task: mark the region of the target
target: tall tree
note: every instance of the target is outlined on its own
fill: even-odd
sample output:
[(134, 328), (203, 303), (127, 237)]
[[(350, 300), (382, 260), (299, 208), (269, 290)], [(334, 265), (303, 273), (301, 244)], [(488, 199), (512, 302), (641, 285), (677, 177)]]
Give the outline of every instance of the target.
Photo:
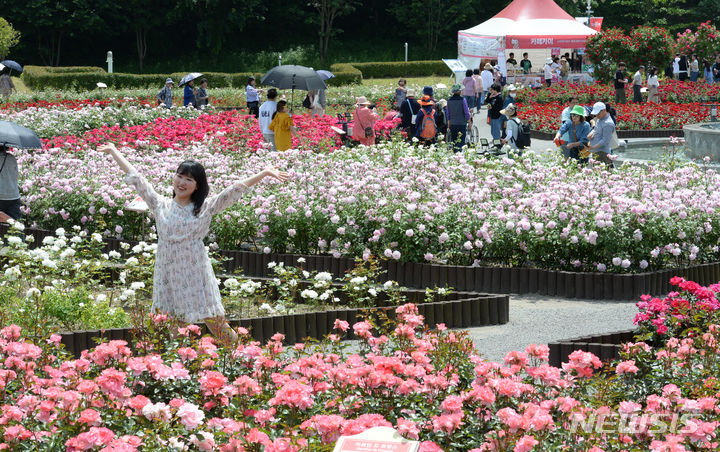
[(10, 48), (14, 46), (19, 42), (20, 34), (8, 21), (1, 17), (0, 18), (0, 59), (5, 59), (9, 52)]
[(218, 57), (222, 55), (226, 42), (235, 38), (246, 26), (250, 21), (265, 21), (266, 5), (263, 0), (246, 0), (239, 2), (232, 0), (183, 0), (178, 2), (175, 11), (176, 16), (186, 18), (190, 17), (194, 19), (197, 25), (197, 46), (210, 52), (213, 56)]
[(390, 11), (401, 24), (406, 24), (410, 10), (421, 12), (415, 19), (418, 26), (412, 27), (412, 35), (425, 41), (425, 58), (434, 58), (438, 56), (438, 43), (443, 36), (455, 36), (457, 29), (457, 25), (475, 13), (475, 5), (473, 0), (458, 0), (451, 2), (440, 0), (411, 0), (407, 2), (396, 2), (390, 6)]
[(149, 47), (149, 36), (153, 31), (161, 28), (169, 24), (172, 11), (175, 3), (171, 0), (153, 0), (148, 2), (147, 0), (125, 0), (122, 4), (122, 10), (118, 16), (127, 18), (123, 26), (123, 33), (133, 33), (135, 40), (135, 47), (137, 55), (139, 72), (143, 72), (144, 63)]
[(316, 14), (309, 16), (309, 22), (317, 26), (319, 42), (319, 52), (320, 60), (323, 65), (326, 61), (328, 51), (332, 37), (342, 32), (342, 29), (336, 27), (335, 22), (337, 18), (347, 15), (354, 11), (359, 2), (356, 0), (310, 0), (310, 4), (314, 9)]
[(14, 2), (10, 0), (0, 0), (0, 10), (16, 22), (19, 29), (26, 35), (30, 34), (34, 35), (37, 41), (39, 57), (45, 65), (58, 66), (60, 61), (63, 42), (69, 38), (108, 34), (105, 18), (114, 16), (117, 7), (115, 2), (109, 2), (102, 0), (26, 0), (22, 2)]

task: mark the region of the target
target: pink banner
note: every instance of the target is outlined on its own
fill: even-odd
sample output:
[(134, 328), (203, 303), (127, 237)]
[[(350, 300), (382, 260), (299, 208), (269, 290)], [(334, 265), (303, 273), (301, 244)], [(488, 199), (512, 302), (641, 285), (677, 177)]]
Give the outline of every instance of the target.
[(531, 36), (506, 36), (506, 43), (512, 43), (508, 47), (524, 49), (531, 49), (536, 48), (549, 49), (556, 48), (571, 49), (585, 47), (586, 40), (586, 36), (573, 36), (556, 35), (552, 36), (539, 36), (535, 37)]

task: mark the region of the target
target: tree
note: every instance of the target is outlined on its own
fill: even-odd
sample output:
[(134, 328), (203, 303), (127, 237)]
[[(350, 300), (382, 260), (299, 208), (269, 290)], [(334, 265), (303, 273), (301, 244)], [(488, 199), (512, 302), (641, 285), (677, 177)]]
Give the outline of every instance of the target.
[(19, 41), (20, 37), (20, 33), (16, 30), (13, 27), (8, 21), (1, 17), (0, 18), (0, 60), (5, 58), (8, 54), (11, 47), (15, 46)]
[(690, 0), (610, 0), (598, 6), (596, 15), (605, 17), (604, 22), (609, 23), (629, 31), (633, 26), (642, 25), (662, 26), (672, 30), (686, 21), (688, 17), (692, 15), (692, 10), (688, 8)]
[(239, 2), (232, 0), (185, 0), (178, 3), (174, 13), (175, 17), (184, 19), (188, 17), (194, 18), (197, 28), (197, 46), (202, 49), (206, 49), (212, 55), (216, 57), (222, 55), (226, 41), (235, 38), (245, 27), (251, 21), (263, 21), (267, 6), (263, 0), (246, 0)]
[(401, 24), (407, 23), (408, 11), (423, 11), (417, 18), (418, 26), (412, 28), (413, 36), (424, 39), (426, 55), (423, 59), (437, 57), (439, 41), (443, 36), (456, 34), (457, 27), (466, 17), (474, 15), (475, 9), (473, 0), (458, 0), (451, 2), (440, 0), (412, 0), (408, 2), (397, 2), (390, 7), (390, 11)]
[(339, 17), (347, 15), (354, 11), (358, 3), (358, 0), (310, 0), (309, 5), (313, 7), (317, 13), (316, 15), (310, 15), (309, 22), (314, 24), (318, 27), (319, 49), (320, 62), (325, 65), (331, 38), (343, 31), (335, 26), (335, 20)]
[(56, 66), (60, 64), (60, 58), (63, 41), (67, 38), (96, 35), (104, 36), (110, 33), (104, 18), (115, 16), (116, 2), (109, 2), (102, 0), (26, 0), (22, 2), (14, 2), (10, 0), (0, 0), (0, 11), (7, 12), (8, 17), (12, 17), (25, 36), (32, 34), (37, 39), (38, 55), (45, 65)]

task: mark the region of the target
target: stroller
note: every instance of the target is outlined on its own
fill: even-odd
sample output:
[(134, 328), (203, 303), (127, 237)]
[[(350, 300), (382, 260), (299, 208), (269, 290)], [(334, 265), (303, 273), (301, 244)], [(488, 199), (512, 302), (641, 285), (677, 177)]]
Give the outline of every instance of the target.
[(493, 139), (492, 142), (485, 138), (481, 137), (479, 124), (485, 119), (478, 109), (472, 114), (472, 121), (468, 126), (466, 134), (468, 145), (476, 148), (479, 154), (496, 156), (505, 154), (502, 141), (498, 139)]

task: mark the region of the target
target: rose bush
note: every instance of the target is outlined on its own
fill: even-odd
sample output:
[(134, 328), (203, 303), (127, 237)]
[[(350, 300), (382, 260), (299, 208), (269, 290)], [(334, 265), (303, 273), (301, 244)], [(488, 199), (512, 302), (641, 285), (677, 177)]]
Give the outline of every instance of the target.
[[(10, 325), (0, 330), (0, 380), (4, 393), (0, 428), (1, 448), (22, 451), (87, 450), (330, 451), (339, 436), (356, 434), (375, 426), (394, 426), (405, 438), (423, 441), (423, 450), (466, 451), (537, 450), (630, 451), (704, 450), (717, 449), (719, 348), (720, 326), (711, 323), (706, 331), (672, 338), (665, 347), (656, 349), (642, 342), (626, 344), (622, 359), (604, 373), (596, 372), (604, 365), (593, 354), (575, 350), (560, 369), (547, 365), (548, 347), (530, 344), (524, 352), (509, 352), (502, 363), (487, 362), (477, 355), (465, 333), (448, 331), (441, 325), (429, 332), (413, 304), (397, 307), (397, 321), (380, 326), (364, 321), (351, 326), (336, 321), (336, 331), (319, 344), (283, 344), (283, 336), (277, 333), (266, 345), (251, 341), (241, 328), (242, 342), (230, 349), (217, 347), (210, 337), (200, 338), (197, 326), (180, 327), (175, 338), (170, 337), (165, 316), (159, 315), (150, 320), (151, 336), (132, 351), (124, 341), (110, 341), (83, 353), (81, 359), (71, 359), (60, 349), (58, 336), (33, 343), (20, 328)], [(350, 326), (361, 339), (352, 352), (338, 340)]]
[[(418, 148), (408, 143), (392, 142), (369, 148), (341, 148), (327, 155), (299, 149), (276, 154), (262, 149), (254, 153), (222, 152), (224, 143), (208, 133), (207, 143), (179, 149), (140, 146), (122, 151), (163, 195), (169, 195), (169, 181), (179, 162), (191, 156), (205, 164), (213, 193), (271, 164), (290, 171), (292, 178), (287, 184), (264, 183), (212, 221), (210, 241), (223, 249), (235, 249), (242, 245), (275, 252), (300, 252), (362, 257), (376, 255), (404, 261), (539, 267), (583, 271), (640, 271), (718, 260), (720, 221), (714, 213), (720, 206), (720, 175), (692, 164), (680, 165), (625, 166), (611, 172), (566, 164), (555, 154), (541, 157), (528, 153), (522, 160), (488, 159), (471, 154), (455, 154), (434, 147)], [(106, 236), (137, 238), (152, 231), (149, 217), (126, 209), (136, 195), (132, 188), (122, 183), (120, 171), (105, 157), (83, 144), (83, 152), (70, 152), (57, 148), (18, 154), (27, 223), (52, 229), (71, 223)]]
[[(614, 105), (614, 90), (611, 84), (594, 83), (589, 85), (583, 84), (571, 84), (560, 83), (540, 89), (533, 89), (525, 88), (518, 91), (517, 98), (519, 103), (530, 104), (557, 103), (567, 103), (570, 97), (577, 97), (581, 103), (590, 105), (598, 101), (608, 102)], [(666, 79), (661, 82), (658, 92), (663, 103), (672, 103), (685, 104), (702, 103), (708, 101), (710, 97), (720, 97), (720, 85), (715, 84), (697, 83), (692, 82)], [(683, 108), (683, 105), (671, 105), (671, 107)]]
[[(710, 108), (699, 103), (689, 103), (685, 104), (669, 103), (656, 104), (650, 103), (640, 103), (615, 104), (609, 103), (616, 109), (618, 122), (617, 126), (618, 130), (645, 130), (668, 129), (682, 129), (683, 125), (710, 121)], [(554, 133), (562, 126), (561, 113), (567, 105), (567, 102), (559, 102), (518, 104), (518, 114), (524, 119), (530, 120), (531, 126), (534, 130)]]

